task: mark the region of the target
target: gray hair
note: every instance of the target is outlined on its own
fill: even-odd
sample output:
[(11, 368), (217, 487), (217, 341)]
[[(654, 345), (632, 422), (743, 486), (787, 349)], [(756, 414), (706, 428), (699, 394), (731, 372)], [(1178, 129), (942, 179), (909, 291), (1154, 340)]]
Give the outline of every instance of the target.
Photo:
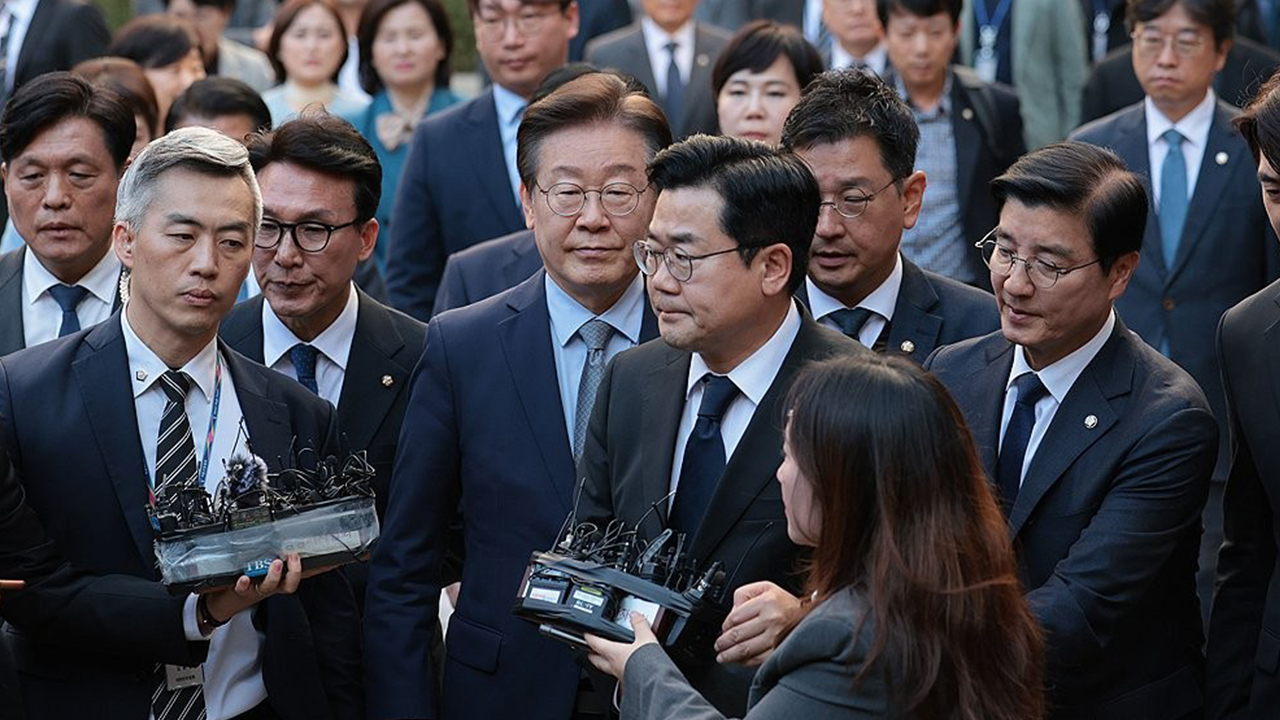
[[(254, 229), (260, 225), (262, 218), (262, 199), (260, 189), (250, 162), (247, 148), (241, 143), (211, 129), (200, 127), (189, 127), (173, 131), (149, 143), (127, 169), (118, 187), (115, 220), (135, 229), (139, 227), (149, 209), (161, 175), (170, 169), (183, 168), (220, 176), (238, 176), (244, 180), (252, 195), (254, 211)], [(198, 203), (200, 198), (190, 198), (191, 202)]]

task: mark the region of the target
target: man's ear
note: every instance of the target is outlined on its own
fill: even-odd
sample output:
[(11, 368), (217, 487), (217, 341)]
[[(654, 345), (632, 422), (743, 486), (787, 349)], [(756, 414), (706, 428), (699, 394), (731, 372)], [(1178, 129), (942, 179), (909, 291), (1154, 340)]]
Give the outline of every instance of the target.
[(133, 234), (128, 225), (122, 221), (117, 221), (114, 225), (112, 231), (112, 242), (113, 248), (118, 258), (124, 267), (132, 270), (134, 259), (134, 239)]
[(761, 270), (761, 286), (762, 294), (769, 296), (787, 293), (792, 270), (793, 257), (790, 247), (784, 243), (775, 243), (761, 249), (757, 254), (753, 264), (758, 263)]

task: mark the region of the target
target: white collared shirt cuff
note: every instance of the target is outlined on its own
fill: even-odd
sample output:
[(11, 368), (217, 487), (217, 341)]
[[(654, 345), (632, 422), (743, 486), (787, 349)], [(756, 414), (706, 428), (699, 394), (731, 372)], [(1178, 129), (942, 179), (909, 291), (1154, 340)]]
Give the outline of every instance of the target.
[(209, 638), (203, 635), (200, 630), (197, 615), (198, 594), (191, 593), (186, 599), (183, 610), (183, 619), (184, 631), (186, 639), (193, 642), (207, 641)]

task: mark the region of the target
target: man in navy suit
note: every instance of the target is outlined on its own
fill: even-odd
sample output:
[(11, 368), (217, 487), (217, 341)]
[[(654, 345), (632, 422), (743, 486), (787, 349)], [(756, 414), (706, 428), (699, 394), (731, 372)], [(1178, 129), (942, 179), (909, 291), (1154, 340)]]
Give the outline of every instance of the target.
[(1225, 400), (1213, 340), (1218, 321), (1226, 310), (1265, 286), (1280, 274), (1280, 247), (1264, 211), (1249, 148), (1230, 122), (1239, 113), (1211, 90), (1215, 74), (1223, 68), (1234, 28), (1231, 0), (1130, 0), (1128, 16), (1135, 33), (1133, 66), (1147, 96), (1144, 101), (1080, 128), (1072, 137), (1114, 150), (1131, 170), (1150, 179), (1150, 212), (1143, 241), (1144, 262), (1138, 267), (1128, 292), (1116, 302), (1122, 318), (1140, 337), (1188, 371), (1204, 391), (1220, 423), (1221, 444), (1204, 521), (1206, 530), (1200, 563), (1200, 593), (1206, 614), (1213, 591), (1213, 570), (1221, 540), (1221, 495), (1228, 464)]
[[(528, 108), (520, 128), (519, 157), (524, 213), (546, 268), (511, 290), (430, 320), (423, 357), (415, 371), (382, 536), (373, 557), (366, 608), (368, 714), (373, 718), (524, 718), (558, 720), (604, 713), (590, 693), (579, 693), (581, 671), (568, 648), (541, 636), (535, 626), (512, 615), (511, 608), (532, 550), (550, 549), (573, 505), (577, 485), (574, 468), (597, 387), (609, 357), (656, 335), (656, 322), (647, 309), (631, 246), (644, 237), (655, 201), (645, 166), (672, 137), (658, 106), (614, 75), (597, 73), (578, 78)], [(436, 698), (427, 643), (435, 623), (450, 528), (460, 511), (465, 549), (460, 596), (448, 627), (443, 696)]]
[(920, 218), (928, 178), (914, 167), (919, 133), (912, 112), (896, 92), (868, 71), (847, 70), (827, 72), (813, 81), (787, 119), (781, 142), (807, 164), (817, 179), (823, 198), (809, 258), (807, 277), (798, 294), (818, 321), (873, 349), (901, 353), (922, 363), (937, 346), (993, 332), (1000, 324), (991, 294), (915, 266), (900, 253), (903, 230), (913, 228)]
[[(213, 491), (221, 480), (223, 461), (247, 445), (277, 471), (295, 447), (312, 447), (322, 456), (337, 449), (338, 430), (331, 408), (295, 383), (249, 361), (216, 342), (217, 329), (246, 274), (262, 208), (245, 146), (205, 128), (175, 131), (147, 147), (122, 179), (112, 243), (123, 265), (132, 271), (126, 309), (98, 326), (0, 359), (0, 424), (16, 471), (26, 479), (26, 499), (70, 565), (93, 575), (122, 575), (152, 581), (158, 597), (139, 599), (131, 594), (103, 596), (91, 623), (115, 629), (119, 642), (93, 642), (98, 630), (76, 643), (60, 625), (9, 628), (5, 638), (15, 657), (27, 713), (34, 717), (95, 717), (128, 720), (187, 718), (359, 718), (359, 647), (353, 598), (342, 574), (329, 573), (302, 583), (298, 558), (275, 562), (261, 585), (242, 577), (231, 588), (205, 595), (169, 596), (159, 586), (152, 530), (145, 510), (151, 478), (186, 477)], [(195, 665), (204, 669), (192, 677), (170, 667)], [(146, 606), (151, 622), (127, 622)]]
[(1001, 314), (1001, 332), (940, 348), (926, 364), (952, 391), (971, 429), (987, 474), (994, 480), (1006, 512), (1028, 600), (1046, 635), (1051, 717), (1162, 720), (1202, 717), (1202, 633), (1195, 581), (1200, 522), (1217, 449), (1217, 427), (1204, 396), (1190, 376), (1127, 329), (1112, 304), (1126, 292), (1138, 266), (1148, 201), (1140, 180), (1113, 153), (1085, 143), (1051, 144), (1022, 158), (992, 184), (1001, 209), (998, 229), (981, 243)]
[(423, 321), (429, 317), (448, 254), (483, 241), (519, 230), (523, 225), (516, 158), (516, 133), (528, 101), (548, 73), (566, 62), (569, 42), (578, 32), (578, 14), (575, 0), (468, 0), (467, 4), (476, 32), (477, 51), (494, 85), (474, 99), (426, 119), (416, 130), (394, 203), (386, 276), (389, 304)]
[(451, 255), (446, 263), (439, 291), (434, 302), (432, 315), (480, 301), (517, 285), (542, 268), (542, 261), (537, 249), (533, 231), (526, 229), (484, 242)]

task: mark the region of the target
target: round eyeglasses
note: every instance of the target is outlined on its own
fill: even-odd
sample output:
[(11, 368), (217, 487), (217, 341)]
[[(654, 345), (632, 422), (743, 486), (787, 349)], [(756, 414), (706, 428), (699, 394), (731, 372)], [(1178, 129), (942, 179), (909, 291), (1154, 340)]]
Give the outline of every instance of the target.
[(838, 214), (847, 219), (855, 219), (863, 214), (872, 200), (886, 189), (897, 182), (896, 178), (891, 180), (881, 188), (869, 194), (865, 194), (860, 190), (848, 189), (841, 192), (836, 200), (819, 203), (819, 215), (824, 207), (831, 206)]
[(1054, 286), (1061, 277), (1080, 269), (1101, 263), (1101, 259), (1068, 268), (1060, 268), (1052, 263), (1033, 257), (1024, 258), (1017, 255), (1009, 248), (1000, 244), (997, 238), (998, 228), (993, 230), (974, 246), (980, 249), (984, 262), (991, 271), (1003, 277), (1011, 276), (1018, 262), (1022, 264), (1032, 285), (1040, 289), (1048, 289)]
[(545, 189), (535, 183), (535, 187), (544, 194), (548, 208), (557, 215), (564, 217), (574, 217), (584, 209), (588, 193), (596, 193), (605, 212), (616, 217), (627, 216), (638, 207), (640, 195), (648, 189), (648, 184), (643, 188), (637, 188), (629, 183), (619, 182), (609, 184), (597, 189), (586, 189), (574, 183), (557, 183)]
[(633, 255), (640, 270), (645, 276), (652, 276), (657, 273), (660, 259), (665, 263), (668, 271), (679, 283), (688, 282), (692, 277), (694, 261), (738, 251), (740, 247), (729, 248), (701, 255), (693, 255), (677, 247), (660, 248), (645, 241), (637, 241), (633, 246)]
[(264, 250), (276, 248), (287, 233), (292, 235), (295, 245), (304, 252), (317, 253), (325, 249), (335, 231), (359, 224), (358, 219), (335, 226), (314, 221), (305, 221), (297, 223), (286, 223), (273, 219), (263, 219), (255, 239), (255, 247)]

